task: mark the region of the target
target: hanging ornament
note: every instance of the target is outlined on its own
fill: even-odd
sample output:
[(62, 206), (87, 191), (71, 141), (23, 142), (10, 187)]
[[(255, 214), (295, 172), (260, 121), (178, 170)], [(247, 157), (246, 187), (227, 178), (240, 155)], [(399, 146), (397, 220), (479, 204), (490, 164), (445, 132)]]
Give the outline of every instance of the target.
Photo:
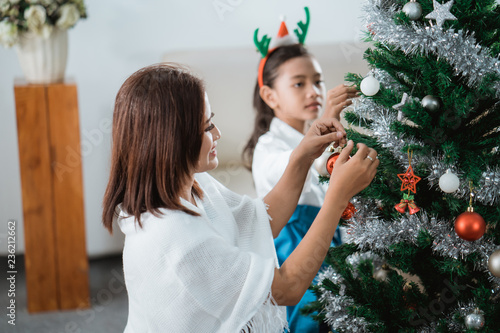
[(489, 256), (488, 263), (488, 268), (491, 273), (492, 274), (497, 277), (500, 277), (500, 249), (499, 249), (495, 251)]
[(442, 175), (439, 179), (439, 186), (443, 192), (447, 193), (451, 193), (456, 191), (459, 187), (460, 182), (458, 177), (448, 169), (445, 174)]
[(408, 148), (408, 154), (409, 166), (406, 172), (402, 174), (397, 174), (398, 178), (402, 181), (401, 190), (402, 191), (408, 190), (408, 193), (403, 193), (403, 199), (397, 204), (393, 207), (399, 212), (404, 213), (408, 207), (410, 215), (417, 213), (420, 209), (414, 201), (414, 196), (410, 194), (410, 191), (416, 194), (416, 184), (422, 179), (415, 175), (412, 168), (411, 163), (413, 151), (412, 153)]
[(402, 99), (400, 103), (393, 105), (392, 108), (398, 111), (398, 115), (397, 117), (398, 121), (402, 121), (404, 117), (404, 115), (402, 111), (402, 109), (407, 102), (408, 98), (409, 97), (407, 93), (403, 93)]
[(349, 202), (347, 206), (341, 216), (341, 218), (345, 220), (349, 220), (354, 214), (357, 210), (354, 205), (350, 202)]
[(317, 158), (314, 162), (314, 166), (315, 170), (320, 174), (318, 175), (325, 177), (329, 177), (331, 173), (332, 172), (328, 172), (327, 168), (327, 164), (328, 160), (332, 155), (334, 150), (333, 145), (330, 145), (322, 154), (321, 156)]
[(402, 174), (397, 174), (398, 178), (402, 181), (401, 190), (401, 191), (405, 191), (407, 189), (412, 192), (416, 194), (416, 185), (421, 179), (421, 178), (415, 175), (412, 167), (411, 164), (410, 164), (406, 172)]
[(335, 163), (338, 158), (340, 154), (341, 153), (335, 152), (337, 153), (333, 153), (328, 159), (326, 164), (326, 168), (329, 175), (333, 172), (333, 170)]
[(410, 214), (411, 215), (416, 213), (421, 210), (419, 209), (421, 208), (417, 207), (414, 201), (414, 196), (406, 193), (403, 194), (403, 199), (401, 199), (400, 203), (396, 204), (395, 208), (398, 212), (403, 213), (407, 210), (406, 209), (407, 207)]
[(485, 319), (483, 314), (481, 310), (478, 308), (476, 308), (473, 313), (470, 314), (466, 316), (465, 321), (465, 326), (469, 329), (471, 329), (477, 331), (484, 327), (485, 323)]
[[(314, 167), (321, 177), (330, 177), (334, 167), (336, 161), (341, 153), (343, 148), (341, 147), (334, 148), (333, 143), (323, 152), (321, 156), (314, 161)], [(350, 156), (347, 158), (350, 159)]]
[(367, 96), (372, 96), (378, 93), (378, 92), (380, 88), (380, 82), (370, 74), (361, 81), (360, 88), (362, 93)]
[(439, 110), (440, 106), (440, 102), (439, 98), (435, 97), (431, 95), (426, 95), (422, 100), (422, 106), (427, 110), (431, 112), (435, 112), (435, 111)]
[(389, 266), (387, 264), (383, 264), (381, 268), (377, 270), (373, 273), (373, 277), (378, 281), (383, 282), (387, 280), (388, 279), (388, 275), (390, 272)]
[(414, 21), (420, 19), (420, 18), (422, 14), (422, 8), (420, 4), (415, 0), (410, 0), (410, 2), (406, 3), (403, 7), (402, 11), (406, 14), (409, 19)]
[(472, 207), (468, 207), (467, 211), (459, 215), (455, 221), (455, 231), (459, 237), (465, 240), (470, 241), (474, 241), (480, 239), (486, 231), (486, 224), (484, 220), (481, 215), (475, 212)]
[(486, 224), (484, 220), (481, 215), (475, 212), (472, 206), (472, 200), (474, 195), (472, 189), (472, 185), (470, 185), (470, 199), (469, 206), (466, 211), (458, 216), (455, 221), (455, 231), (458, 236), (463, 239), (469, 241), (474, 241), (480, 239), (484, 234), (486, 230)]
[[(338, 148), (328, 159), (327, 161), (326, 168), (329, 175), (331, 175), (333, 171), (334, 166), (337, 160), (340, 155), (340, 153), (342, 150), (342, 148)], [(348, 156), (348, 160), (349, 159), (352, 157)]]
[(457, 19), (450, 11), (453, 4), (453, 0), (448, 1), (447, 3), (441, 4), (436, 0), (433, 0), (433, 3), (434, 11), (433, 11), (424, 17), (427, 19), (432, 19), (436, 20), (436, 23), (439, 28), (442, 28), (442, 26), (445, 20), (457, 20)]

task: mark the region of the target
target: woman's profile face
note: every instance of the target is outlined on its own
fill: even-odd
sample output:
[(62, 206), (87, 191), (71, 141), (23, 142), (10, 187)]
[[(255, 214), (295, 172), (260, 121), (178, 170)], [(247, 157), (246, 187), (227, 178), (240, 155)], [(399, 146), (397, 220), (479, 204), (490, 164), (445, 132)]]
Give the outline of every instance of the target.
[(202, 143), (198, 162), (195, 173), (197, 173), (209, 171), (215, 169), (218, 165), (217, 150), (216, 152), (217, 140), (221, 138), (221, 133), (217, 127), (213, 122), (213, 116), (207, 94), (205, 92), (205, 100), (204, 121), (203, 126), (204, 130), (202, 139)]

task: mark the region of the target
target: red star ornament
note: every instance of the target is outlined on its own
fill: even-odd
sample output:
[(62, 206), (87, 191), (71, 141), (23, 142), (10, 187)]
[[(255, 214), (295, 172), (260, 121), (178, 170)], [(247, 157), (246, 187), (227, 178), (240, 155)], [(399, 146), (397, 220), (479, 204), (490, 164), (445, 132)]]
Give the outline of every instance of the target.
[(413, 171), (412, 166), (410, 165), (405, 173), (401, 174), (397, 174), (398, 178), (402, 181), (401, 191), (405, 191), (407, 189), (412, 192), (416, 194), (416, 185), (421, 179), (421, 177), (416, 176)]

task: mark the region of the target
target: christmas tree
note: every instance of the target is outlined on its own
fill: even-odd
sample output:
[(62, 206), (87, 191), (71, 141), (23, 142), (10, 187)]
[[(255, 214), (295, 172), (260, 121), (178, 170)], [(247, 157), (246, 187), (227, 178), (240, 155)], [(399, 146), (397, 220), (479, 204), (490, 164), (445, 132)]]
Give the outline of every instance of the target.
[(351, 201), (353, 205), (341, 221), (347, 232), (343, 246), (330, 249), (326, 261), (328, 265), (320, 274), (314, 287), (320, 300), (310, 308), (319, 312), (318, 318), (339, 332), (500, 332), (500, 150), (500, 8), (494, 0), (443, 0), (380, 1), (369, 0), (366, 5), (366, 38), (372, 46), (363, 54), (372, 69), (367, 77), (349, 73), (346, 79), (361, 89), (362, 95), (344, 115), (349, 124), (348, 139), (364, 143), (378, 151), (380, 163), (376, 177), (370, 186)]

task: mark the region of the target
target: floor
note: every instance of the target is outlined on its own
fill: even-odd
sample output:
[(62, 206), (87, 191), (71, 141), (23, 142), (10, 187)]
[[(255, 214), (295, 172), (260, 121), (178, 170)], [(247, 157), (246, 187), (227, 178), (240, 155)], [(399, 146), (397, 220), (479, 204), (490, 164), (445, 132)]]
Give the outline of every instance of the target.
[[(17, 256), (16, 261), (18, 268), (16, 278), (16, 315), (15, 326), (8, 323), (9, 317), (7, 317), (8, 295), (9, 284), (4, 272), (0, 280), (0, 309), (4, 309), (0, 314), (0, 332), (11, 333), (9, 332), (29, 333), (33, 332), (40, 333), (108, 333), (123, 332), (127, 320), (128, 308), (127, 294), (123, 282), (123, 277), (121, 256), (114, 256), (90, 261), (90, 282), (91, 308), (84, 310), (53, 312), (34, 314), (28, 313), (26, 307), (26, 293), (24, 267), (19, 266), (23, 260), (22, 256)], [(7, 257), (0, 257), (0, 268), (6, 273)]]

